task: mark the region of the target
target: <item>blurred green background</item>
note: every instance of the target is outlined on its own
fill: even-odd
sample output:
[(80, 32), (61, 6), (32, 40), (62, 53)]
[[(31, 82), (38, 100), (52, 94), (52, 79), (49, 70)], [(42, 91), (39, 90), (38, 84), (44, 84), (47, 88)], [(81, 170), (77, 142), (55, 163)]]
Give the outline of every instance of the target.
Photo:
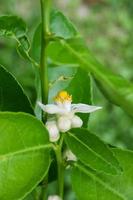
[[(106, 66), (112, 69), (113, 71), (122, 75), (128, 80), (133, 81), (133, 34), (133, 1), (129, 0), (64, 0), (55, 0), (54, 5), (65, 13), (75, 24), (87, 43), (89, 48), (94, 54), (98, 60)], [(110, 144), (125, 148), (133, 149), (133, 121), (119, 108), (109, 103), (99, 91), (93, 82), (93, 98), (94, 104), (103, 106), (103, 110), (99, 112), (92, 114), (90, 118), (89, 127), (90, 130), (98, 135), (104, 140)], [(20, 58), (17, 54), (14, 41), (9, 39), (1, 38), (0, 41), (0, 63), (16, 76), (17, 80), (22, 84), (27, 94), (33, 103), (36, 96), (34, 86), (34, 74), (33, 69), (30, 63)], [(0, 3), (0, 14), (12, 14), (21, 16), (26, 22), (28, 26), (28, 34), (32, 41), (33, 34), (40, 20), (40, 11), (39, 0), (7, 0), (9, 1), (1, 0)]]

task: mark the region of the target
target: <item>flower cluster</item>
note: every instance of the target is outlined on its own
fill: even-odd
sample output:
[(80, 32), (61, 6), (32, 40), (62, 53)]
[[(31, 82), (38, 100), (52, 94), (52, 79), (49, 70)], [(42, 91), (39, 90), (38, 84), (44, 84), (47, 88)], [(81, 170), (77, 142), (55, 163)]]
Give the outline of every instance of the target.
[(44, 105), (40, 102), (38, 102), (38, 104), (44, 112), (45, 112), (49, 114), (53, 116), (52, 117), (51, 119), (50, 117), (46, 123), (46, 128), (48, 129), (51, 143), (52, 142), (57, 142), (60, 136), (60, 132), (66, 132), (68, 131), (72, 128), (78, 128), (82, 126), (83, 124), (83, 122), (81, 118), (74, 113), (90, 113), (95, 111), (99, 109), (101, 109), (101, 107), (97, 106), (93, 106), (85, 104), (80, 103), (78, 104), (72, 104), (72, 96), (70, 95), (65, 91), (60, 91), (54, 99), (54, 104), (50, 104)]

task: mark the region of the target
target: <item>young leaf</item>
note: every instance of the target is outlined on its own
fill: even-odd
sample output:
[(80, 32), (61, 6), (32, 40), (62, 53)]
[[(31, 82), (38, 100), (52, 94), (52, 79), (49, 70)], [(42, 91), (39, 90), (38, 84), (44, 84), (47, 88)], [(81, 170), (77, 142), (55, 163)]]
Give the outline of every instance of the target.
[(0, 111), (11, 111), (16, 112), (21, 111), (26, 112), (32, 114), (34, 114), (33, 110), (29, 101), (26, 95), (25, 95), (23, 90), (17, 81), (5, 68), (0, 65)]
[(123, 169), (123, 173), (122, 174), (117, 176), (113, 176), (105, 174), (100, 174), (96, 173), (88, 168), (86, 168), (82, 165), (80, 164), (76, 164), (72, 171), (72, 185), (78, 199), (81, 200), (98, 200), (128, 200), (132, 200), (133, 194), (133, 189), (132, 191), (133, 185), (133, 172), (132, 174), (133, 168), (133, 164), (132, 166), (133, 160), (133, 152), (124, 150), (116, 149), (113, 150)]
[(89, 166), (95, 170), (110, 174), (117, 174), (121, 172), (121, 169), (117, 160), (114, 155), (108, 147), (95, 135), (90, 133), (88, 130), (84, 129), (72, 129), (70, 132), (65, 135), (65, 140), (68, 146), (71, 150), (81, 162), (82, 162), (87, 166)]
[(10, 113), (0, 113), (0, 199), (5, 200), (10, 200), (8, 199), (16, 200), (22, 198), (28, 194), (43, 178), (46, 174), (48, 170), (50, 162), (49, 153), (50, 143), (49, 145), (48, 133), (42, 123), (35, 118), (30, 115), (22, 113)]

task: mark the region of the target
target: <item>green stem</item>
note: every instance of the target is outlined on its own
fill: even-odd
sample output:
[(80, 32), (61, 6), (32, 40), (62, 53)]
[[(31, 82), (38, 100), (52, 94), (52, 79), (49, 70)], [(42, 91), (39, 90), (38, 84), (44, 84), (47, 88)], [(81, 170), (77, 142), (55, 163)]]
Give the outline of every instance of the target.
[[(41, 85), (41, 89), (42, 103), (47, 105), (48, 101), (49, 84), (48, 81), (48, 67), (47, 63), (46, 48), (49, 41), (50, 30), (49, 26), (50, 20), (50, 11), (51, 5), (50, 7), (51, 1), (52, 0), (40, 0), (41, 10), (41, 25), (42, 23), (41, 30), (41, 47), (40, 64), (40, 73)], [(42, 186), (41, 200), (46, 200), (47, 197), (46, 192), (47, 188), (47, 184)], [(46, 114), (44, 117), (42, 117), (43, 122), (46, 122), (47, 118)], [(47, 176), (44, 180), (44, 182), (47, 182), (48, 178)]]
[(47, 60), (46, 53), (46, 49), (48, 42), (48, 37), (50, 33), (49, 27), (50, 9), (50, 0), (40, 0), (41, 8), (41, 17), (42, 23), (41, 40), (41, 49), (40, 66), (40, 71), (41, 83), (42, 99), (42, 103), (47, 104), (48, 102), (48, 73)]
[(42, 183), (42, 188), (41, 193), (40, 200), (46, 200), (47, 198), (47, 193), (48, 179), (48, 174), (44, 179)]
[(59, 145), (57, 145), (55, 150), (57, 163), (58, 175), (58, 193), (61, 198), (62, 199), (63, 199), (64, 191), (64, 169), (65, 171), (64, 163), (62, 157), (62, 149), (63, 141), (63, 137), (61, 137)]

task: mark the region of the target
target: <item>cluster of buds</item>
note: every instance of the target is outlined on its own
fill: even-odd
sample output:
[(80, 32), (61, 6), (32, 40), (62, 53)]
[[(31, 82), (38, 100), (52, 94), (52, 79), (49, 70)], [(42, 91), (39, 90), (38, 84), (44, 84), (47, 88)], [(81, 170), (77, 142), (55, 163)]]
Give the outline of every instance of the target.
[(70, 130), (72, 128), (80, 128), (83, 124), (83, 122), (81, 118), (74, 113), (90, 113), (95, 111), (99, 109), (101, 109), (101, 107), (97, 106), (93, 106), (85, 104), (80, 103), (78, 104), (72, 104), (72, 95), (70, 95), (65, 91), (60, 91), (54, 99), (54, 104), (49, 104), (45, 105), (40, 102), (38, 102), (38, 104), (44, 112), (48, 113), (48, 114), (52, 115), (52, 118), (49, 118), (47, 122), (46, 123), (46, 128), (48, 129), (51, 143), (52, 142), (55, 142), (59, 140), (60, 136), (60, 132), (66, 132)]

